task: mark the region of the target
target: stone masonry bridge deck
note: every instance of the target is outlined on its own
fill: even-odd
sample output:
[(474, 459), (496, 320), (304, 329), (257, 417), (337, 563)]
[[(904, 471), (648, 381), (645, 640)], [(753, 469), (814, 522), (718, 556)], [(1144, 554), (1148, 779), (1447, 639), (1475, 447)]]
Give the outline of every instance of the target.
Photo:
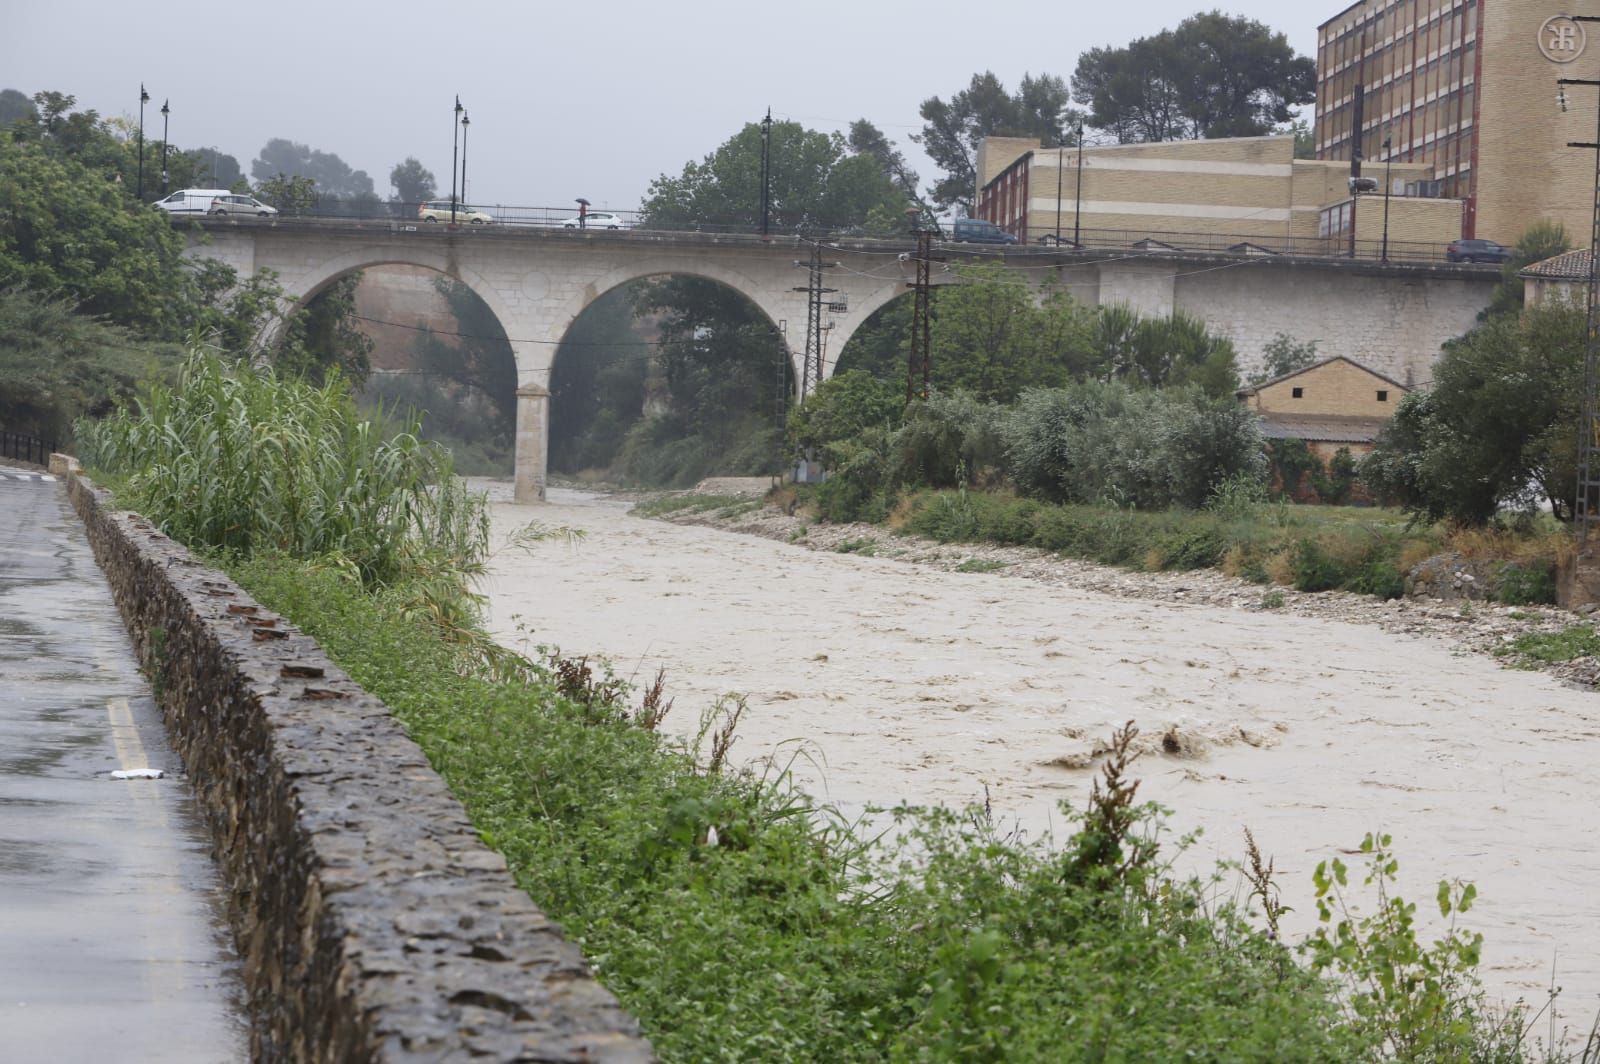
[[(796, 263), (810, 258), (812, 243), (793, 236), (635, 230), (609, 231), (537, 227), (428, 225), (398, 220), (271, 219), (178, 219), (190, 235), (192, 255), (216, 258), (248, 276), (263, 268), (275, 272), (289, 299), (305, 301), (350, 272), (391, 263), (431, 268), (472, 288), (498, 317), (516, 356), (518, 387), (515, 494), (519, 503), (543, 500), (546, 480), (550, 376), (557, 346), (579, 314), (604, 293), (638, 279), (669, 274), (698, 276), (724, 284), (747, 298), (784, 332), (798, 380), (806, 314), (805, 273)], [(1470, 265), (1385, 263), (1287, 255), (1249, 255), (1160, 249), (1088, 249), (941, 244), (937, 253), (948, 266), (979, 262), (999, 263), (1037, 287), (1062, 286), (1087, 305), (1122, 303), (1148, 316), (1183, 310), (1234, 341), (1245, 369), (1258, 364), (1264, 347), (1277, 333), (1320, 344), (1322, 354), (1343, 354), (1408, 385), (1427, 381), (1441, 343), (1470, 329), (1499, 277), (1497, 268)], [(848, 307), (834, 316), (830, 347), (837, 353), (866, 318), (905, 290), (912, 278), (914, 246), (905, 240), (849, 239), (828, 243), (826, 283)], [(955, 270), (935, 268), (936, 284), (959, 280)]]

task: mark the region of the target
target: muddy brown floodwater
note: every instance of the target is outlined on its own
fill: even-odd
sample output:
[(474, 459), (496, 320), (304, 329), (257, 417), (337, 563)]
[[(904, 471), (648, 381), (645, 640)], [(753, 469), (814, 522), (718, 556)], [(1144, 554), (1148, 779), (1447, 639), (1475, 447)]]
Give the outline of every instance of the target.
[(692, 735), (700, 712), (724, 692), (748, 696), (735, 758), (792, 760), (796, 776), (810, 792), (852, 814), (872, 805), (991, 802), (995, 814), (1035, 835), (1061, 823), (1058, 802), (1081, 803), (1091, 785), (1094, 743), (1130, 719), (1153, 741), (1135, 766), (1143, 797), (1173, 808), (1175, 829), (1204, 831), (1181, 864), (1196, 871), (1242, 855), (1245, 825), (1274, 860), (1300, 933), (1313, 921), (1311, 873), (1317, 861), (1353, 849), (1369, 829), (1393, 834), (1403, 892), (1426, 920), (1440, 877), (1476, 881), (1481, 899), (1463, 922), (1487, 936), (1483, 974), (1492, 994), (1541, 1002), (1554, 968), (1563, 1018), (1586, 1029), (1600, 998), (1600, 853), (1594, 839), (1600, 772), (1600, 697), (1432, 640), (1344, 622), (1123, 598), (997, 574), (946, 572), (904, 561), (811, 551), (764, 538), (630, 517), (626, 500), (553, 489), (550, 505), (536, 509), (507, 505), (508, 486), (491, 487), (497, 538), (529, 520), (585, 530), (581, 542), (498, 556), (488, 588), (493, 628), (504, 642), (556, 644), (568, 655), (604, 655), (622, 675), (645, 681), (664, 666), (676, 705), (667, 725)]

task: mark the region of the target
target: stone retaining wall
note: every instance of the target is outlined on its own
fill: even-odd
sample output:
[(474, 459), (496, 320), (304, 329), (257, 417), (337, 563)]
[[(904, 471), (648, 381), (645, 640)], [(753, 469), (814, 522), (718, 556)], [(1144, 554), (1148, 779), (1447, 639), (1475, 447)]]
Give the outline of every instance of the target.
[(371, 1061), (464, 1059), (633, 1062), (654, 1059), (635, 1022), (591, 975), (580, 953), (516, 886), (501, 856), (482, 845), (461, 806), (387, 709), (335, 667), (315, 642), (252, 601), (237, 585), (203, 565), (137, 515), (113, 511), (107, 494), (70, 475), (68, 489), (162, 704), (169, 731), (208, 817), (230, 900), (253, 1021), (252, 1054), (256, 1060)]

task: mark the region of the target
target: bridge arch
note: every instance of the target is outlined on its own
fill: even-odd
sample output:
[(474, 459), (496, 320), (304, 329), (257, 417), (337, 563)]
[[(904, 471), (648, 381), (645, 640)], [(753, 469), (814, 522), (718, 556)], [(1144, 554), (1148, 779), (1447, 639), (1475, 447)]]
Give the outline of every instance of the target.
[[(718, 283), (737, 293), (758, 309), (780, 335), (779, 323), (786, 320), (786, 307), (773, 301), (769, 288), (745, 271), (712, 259), (686, 264), (681, 255), (653, 255), (620, 264), (601, 274), (568, 296), (556, 316), (558, 326), (556, 341), (562, 340), (583, 311), (608, 292), (632, 283), (657, 277), (693, 277)], [(548, 374), (557, 347), (553, 345), (548, 348), (548, 359), (541, 368)], [(785, 338), (787, 356), (797, 369), (793, 347)]]
[[(305, 305), (337, 280), (355, 271), (386, 265), (407, 265), (428, 269), (466, 285), (488, 306), (509, 337), (515, 336), (516, 316), (493, 284), (470, 268), (465, 268), (451, 256), (425, 248), (374, 248), (354, 249), (316, 264), (304, 272), (284, 282), (285, 309)], [(271, 327), (276, 330), (278, 322)]]

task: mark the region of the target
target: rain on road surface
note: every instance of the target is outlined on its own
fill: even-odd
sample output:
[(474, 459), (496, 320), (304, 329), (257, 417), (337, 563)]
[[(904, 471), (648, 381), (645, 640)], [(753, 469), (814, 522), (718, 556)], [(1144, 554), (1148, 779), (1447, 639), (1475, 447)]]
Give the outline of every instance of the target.
[[(240, 977), (209, 843), (102, 574), (58, 481), (0, 465), (0, 1059), (11, 1061), (118, 1061), (221, 1062), (247, 1059), (248, 1041)], [(114, 781), (113, 770), (164, 768), (166, 779)]]

